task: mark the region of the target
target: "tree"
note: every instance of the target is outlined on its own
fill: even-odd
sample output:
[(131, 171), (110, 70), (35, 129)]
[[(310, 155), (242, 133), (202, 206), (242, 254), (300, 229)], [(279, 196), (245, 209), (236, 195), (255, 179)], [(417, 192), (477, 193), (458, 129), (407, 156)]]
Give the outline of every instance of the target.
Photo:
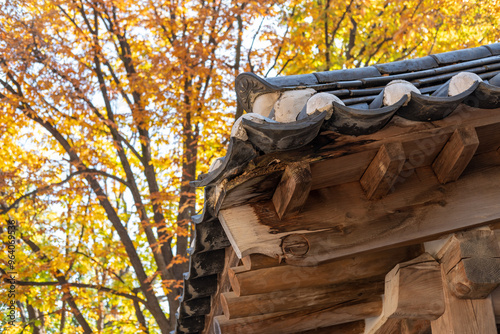
[[(33, 333), (54, 332), (91, 332), (113, 333), (118, 326), (124, 333), (137, 333), (137, 322), (144, 332), (169, 332), (174, 326), (173, 314), (177, 307), (190, 233), (189, 218), (196, 210), (195, 190), (188, 184), (200, 172), (206, 171), (209, 160), (223, 155), (235, 106), (234, 96), (229, 95), (235, 75), (242, 69), (264, 75), (305, 73), (314, 71), (367, 65), (491, 42), (498, 39), (496, 3), (487, 3), (488, 9), (446, 0), (436, 3), (427, 0), (398, 2), (380, 1), (267, 1), (79, 0), (6, 0), (0, 9), (0, 145), (0, 210), (3, 219), (18, 223), (16, 258), (18, 309), (21, 321), (7, 330), (14, 332), (29, 326)], [(1, 231), (0, 267), (5, 287), (8, 271), (8, 230), (4, 224)], [(1, 295), (2, 303), (10, 300), (3, 288)]]
[[(0, 211), (6, 220), (14, 220), (18, 225), (16, 257), (18, 311), (22, 320), (12, 332), (30, 325), (33, 332), (112, 332), (117, 326), (124, 332), (136, 333), (138, 322), (144, 332), (169, 332), (174, 326), (183, 273), (187, 269), (186, 257), (190, 232), (189, 219), (195, 212), (195, 191), (189, 184), (200, 170), (205, 170), (210, 157), (223, 155), (230, 111), (234, 108), (234, 99), (226, 94), (240, 68), (243, 32), (255, 17), (270, 7), (263, 1), (213, 1), (33, 0), (29, 1), (9, 0), (2, 5), (0, 16), (0, 88), (1, 114)], [(3, 278), (7, 278), (6, 242), (3, 244), (1, 265)], [(8, 230), (4, 228), (0, 231), (5, 242)], [(8, 302), (7, 294), (2, 294), (2, 301)]]
[(496, 1), (418, 0), (395, 1), (381, 0), (352, 0), (344, 1), (322, 0), (311, 1), (291, 0), (282, 7), (281, 25), (279, 29), (271, 28), (263, 31), (264, 38), (277, 40), (274, 44), (274, 52), (267, 51), (265, 56), (268, 63), (275, 63), (275, 74), (297, 74), (346, 68), (363, 67), (369, 65), (425, 56), (432, 53), (437, 53), (494, 43), (500, 40), (500, 33), (498, 29), (500, 5)]

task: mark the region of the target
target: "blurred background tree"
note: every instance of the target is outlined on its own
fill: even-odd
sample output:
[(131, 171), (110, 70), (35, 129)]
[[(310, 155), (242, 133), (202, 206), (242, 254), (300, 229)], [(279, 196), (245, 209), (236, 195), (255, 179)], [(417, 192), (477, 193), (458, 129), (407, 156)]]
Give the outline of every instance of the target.
[[(124, 333), (137, 333), (138, 324), (144, 333), (167, 333), (173, 329), (190, 237), (189, 217), (199, 211), (202, 199), (189, 184), (201, 172), (206, 172), (210, 161), (223, 155), (236, 110), (233, 82), (239, 71), (251, 71), (264, 76), (291, 74), (365, 66), (499, 41), (498, 6), (495, 2), (443, 1), (297, 1), (234, 1), (24, 0), (6, 0), (0, 6), (0, 208), (3, 220), (14, 219), (19, 225), (16, 260), (19, 321), (15, 327), (4, 327), (6, 333), (20, 333), (24, 328), (36, 333), (115, 333), (118, 328)], [(7, 247), (3, 243), (0, 250), (0, 272), (7, 272)], [(4, 223), (0, 231), (3, 241), (8, 240)], [(6, 289), (2, 286), (1, 301), (8, 302)]]

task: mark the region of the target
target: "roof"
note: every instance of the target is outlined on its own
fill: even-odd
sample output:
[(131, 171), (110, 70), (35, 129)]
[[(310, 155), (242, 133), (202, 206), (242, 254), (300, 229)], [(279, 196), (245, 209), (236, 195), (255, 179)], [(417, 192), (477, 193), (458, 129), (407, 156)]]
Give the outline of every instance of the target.
[[(233, 193), (231, 197), (226, 196), (228, 189), (225, 185), (246, 172), (247, 180), (256, 179), (250, 186), (254, 202), (267, 189), (275, 187), (282, 174), (282, 168), (274, 177), (258, 178), (258, 172), (251, 173), (256, 160), (261, 164), (266, 163), (271, 166), (292, 150), (297, 154), (319, 157), (317, 146), (306, 146), (314, 141), (333, 141), (343, 137), (361, 136), (363, 143), (367, 143), (370, 135), (382, 129), (392, 120), (401, 118), (406, 121), (405, 126), (414, 122), (432, 122), (447, 118), (461, 103), (482, 109), (500, 108), (500, 43), (439, 54), (416, 59), (399, 61), (360, 68), (269, 78), (261, 78), (251, 73), (242, 73), (236, 80), (236, 91), (239, 103), (247, 113), (235, 123), (226, 156), (214, 162), (207, 174), (201, 175), (194, 185), (205, 188), (205, 202), (202, 214), (193, 217), (195, 232), (193, 244), (190, 251), (189, 272), (184, 275), (184, 289), (180, 307), (176, 314), (177, 322), (175, 333), (201, 333), (205, 325), (205, 315), (211, 311), (211, 296), (217, 291), (218, 275), (224, 268), (225, 248), (231, 245), (217, 217), (221, 208), (243, 203), (249, 198), (245, 193)], [(275, 108), (256, 114), (257, 105), (267, 98), (276, 108), (276, 102), (288, 92), (307, 91), (313, 91), (306, 98), (317, 93), (329, 93), (340, 99), (330, 103), (334, 108), (330, 111), (314, 110), (308, 113), (306, 106), (296, 102), (299, 112), (294, 113), (292, 121), (281, 122), (271, 119), (276, 112)], [(462, 72), (476, 73), (483, 82), (475, 80), (459, 93), (449, 96), (451, 79)], [(387, 85), (396, 79), (410, 82), (418, 91), (410, 87), (395, 103), (384, 105), (389, 89)], [(334, 136), (321, 136), (322, 133), (334, 133)], [(278, 159), (275, 153), (281, 153)]]

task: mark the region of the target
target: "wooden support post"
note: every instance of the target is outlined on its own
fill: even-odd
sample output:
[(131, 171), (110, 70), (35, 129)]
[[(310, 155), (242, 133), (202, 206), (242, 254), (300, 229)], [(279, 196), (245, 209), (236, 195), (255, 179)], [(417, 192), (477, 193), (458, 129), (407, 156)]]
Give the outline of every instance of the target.
[(467, 127), (455, 130), (451, 137), (433, 163), (432, 167), (439, 181), (443, 184), (457, 180), (467, 166), (474, 155), (479, 145), (479, 142), (476, 131), (474, 127)]
[(454, 234), (438, 254), (440, 260), (446, 308), (444, 314), (436, 320), (431, 322), (432, 334), (497, 334), (496, 322), (491, 297), (480, 299), (466, 299), (469, 298), (480, 298), (488, 295), (497, 284), (500, 277), (498, 269), (498, 258), (491, 258), (492, 252), (498, 254), (498, 245), (495, 238), (495, 246), (491, 241), (493, 232), (488, 230), (475, 230)]
[(361, 186), (365, 192), (368, 199), (377, 199), (382, 197), (389, 193), (400, 173), (403, 167), (405, 160), (405, 153), (401, 143), (397, 142), (398, 143), (388, 143), (381, 146), (378, 152), (364, 173), (360, 180)]
[(274, 193), (272, 200), (279, 218), (281, 219), (299, 212), (302, 208), (309, 194), (311, 188), (311, 184), (312, 177), (309, 163), (305, 162), (296, 162), (288, 165), (284, 172), (281, 180)]
[(458, 233), (454, 234), (438, 254), (438, 258), (440, 258), (446, 275), (447, 284), (454, 295), (459, 298), (477, 299), (486, 298), (500, 283), (500, 248), (494, 232), (488, 229), (486, 230), (481, 229)]
[(445, 309), (440, 266), (431, 255), (425, 253), (420, 256), (410, 261), (398, 264), (386, 275), (383, 311), (381, 316), (367, 324), (365, 331), (368, 334), (381, 334), (404, 333), (403, 328), (407, 328), (406, 332), (417, 324), (411, 324), (405, 319), (411, 319), (421, 327), (430, 326), (430, 323), (424, 320), (436, 319), (442, 315)]
[(215, 323), (214, 332), (218, 334), (274, 334), (278, 333), (283, 334), (290, 334), (304, 331), (362, 320), (367, 317), (375, 316), (381, 312), (382, 306), (381, 296), (377, 296), (363, 301), (348, 302), (332, 307), (320, 307), (304, 309), (293, 313), (279, 312), (242, 318), (228, 319), (223, 315), (215, 317)]

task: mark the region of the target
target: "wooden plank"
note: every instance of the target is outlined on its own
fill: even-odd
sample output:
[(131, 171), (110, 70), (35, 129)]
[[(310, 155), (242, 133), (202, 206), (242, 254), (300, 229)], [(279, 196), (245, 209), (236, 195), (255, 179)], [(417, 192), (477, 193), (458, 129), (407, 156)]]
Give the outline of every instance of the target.
[(205, 324), (202, 334), (210, 334), (213, 327), (213, 320), (215, 316), (220, 315), (223, 313), (222, 306), (220, 302), (220, 295), (225, 292), (229, 291), (231, 287), (228, 274), (229, 268), (236, 266), (239, 260), (235, 253), (231, 247), (226, 247), (225, 262), (223, 272), (220, 274), (216, 293), (212, 296), (211, 309), (210, 313), (205, 317)]
[(407, 327), (409, 331), (413, 325), (403, 321), (403, 319), (408, 319), (425, 320), (436, 319), (442, 315), (445, 307), (441, 277), (441, 271), (440, 266), (431, 255), (425, 253), (417, 258), (397, 265), (386, 275), (385, 282), (385, 288), (383, 312), (379, 318), (374, 320), (370, 326), (366, 325), (365, 334), (377, 334), (398, 333), (403, 332), (401, 327)]
[(303, 288), (337, 284), (343, 283), (354, 280), (373, 278), (383, 278), (387, 272), (393, 268), (397, 263), (406, 261), (415, 257), (422, 253), (422, 247), (418, 246), (412, 246), (388, 250), (380, 252), (374, 252), (352, 257), (340, 259), (326, 263), (313, 267), (299, 267), (286, 265), (249, 271), (244, 270), (244, 267), (230, 268), (229, 273), (234, 293), (238, 296), (267, 293), (282, 290)]
[(344, 284), (328, 285), (294, 289), (273, 291), (262, 294), (256, 294), (238, 297), (235, 292), (226, 292), (221, 295), (221, 302), (226, 318), (231, 319), (276, 312), (293, 311), (322, 305), (327, 306), (331, 306), (343, 303), (355, 299), (362, 300), (377, 295), (383, 294), (384, 290), (384, 283), (382, 279), (377, 280), (366, 280), (351, 282)]
[(349, 334), (360, 334), (364, 332), (365, 325), (365, 321), (357, 321), (355, 322), (345, 323), (343, 324), (325, 327), (317, 328), (310, 330), (298, 332), (295, 334), (330, 334), (334, 333)]
[(445, 313), (439, 318), (431, 322), (432, 334), (497, 334), (497, 328), (495, 322), (495, 317), (491, 298), (481, 299), (459, 299), (453, 294), (446, 283), (446, 273), (443, 266), (441, 266), (445, 301)]
[(246, 256), (241, 259), (242, 263), (246, 270), (252, 270), (264, 268), (272, 267), (276, 266), (280, 264), (280, 259), (260, 254), (252, 254)]
[(365, 192), (368, 199), (378, 199), (384, 196), (393, 188), (394, 184), (402, 169), (406, 159), (404, 150), (401, 143), (387, 143), (382, 146), (364, 173), (360, 180), (361, 186)]
[[(272, 206), (265, 202), (252, 204), (220, 211), (219, 217), (232, 244), (238, 254), (244, 256), (254, 253), (259, 253), (271, 256), (283, 256), (281, 245), (282, 238), (292, 233), (302, 233), (308, 240), (311, 247), (305, 256), (296, 258), (287, 256), (286, 262), (290, 264), (303, 265), (310, 265), (352, 254), (393, 247), (404, 244), (433, 240), (438, 237), (462, 229), (491, 224), (500, 223), (500, 155), (493, 152), (475, 157), (458, 181), (443, 185), (439, 183), (430, 167), (418, 168), (398, 186), (398, 190), (375, 202), (367, 200), (358, 182), (348, 183), (311, 192), (303, 211), (297, 216), (282, 220), (277, 217)], [(474, 160), (489, 160), (488, 166), (474, 164)]]
[[(475, 127), (480, 144), (475, 154), (480, 154), (498, 150), (500, 141), (500, 115), (497, 110), (480, 110), (461, 105), (451, 115), (442, 120), (433, 122), (413, 122), (395, 116), (389, 125), (374, 134), (356, 137), (331, 134), (321, 135), (314, 143), (298, 150), (272, 153), (257, 158), (255, 168), (248, 172), (228, 182), (225, 186), (226, 197), (222, 206), (223, 209), (260, 200), (266, 197), (264, 193), (273, 191), (278, 181), (265, 184), (268, 179), (273, 179), (277, 171), (282, 172), (287, 164), (294, 161), (307, 161), (311, 163), (312, 179), (312, 190), (358, 181), (381, 146), (387, 143), (401, 142), (406, 153), (407, 160), (403, 168), (403, 172), (417, 168), (431, 165), (455, 130), (465, 125)], [(259, 182), (252, 181), (256, 177), (260, 178)]]
[(457, 180), (471, 160), (479, 145), (479, 140), (474, 127), (468, 127), (455, 130), (455, 131), (441, 152), (433, 163), (432, 167), (439, 181), (443, 184)]
[(459, 298), (464, 298), (475, 299), (486, 298), (500, 283), (500, 248), (496, 237), (494, 231), (487, 229), (479, 229), (454, 234), (437, 255), (440, 260), (444, 269), (448, 286), (454, 295)]
[(272, 198), (277, 214), (280, 219), (298, 213), (302, 208), (308, 196), (311, 186), (311, 171), (308, 162), (295, 162), (297, 163), (292, 163), (286, 167), (281, 180), (276, 189)]
[(215, 333), (220, 334), (235, 334), (239, 333), (250, 334), (290, 334), (314, 329), (320, 327), (325, 327), (357, 321), (379, 314), (382, 308), (382, 302), (381, 297), (377, 296), (362, 302), (352, 303), (348, 302), (334, 307), (316, 308), (307, 309), (291, 313), (281, 312), (274, 313), (243, 318), (228, 319), (224, 316), (219, 316), (215, 317)]

